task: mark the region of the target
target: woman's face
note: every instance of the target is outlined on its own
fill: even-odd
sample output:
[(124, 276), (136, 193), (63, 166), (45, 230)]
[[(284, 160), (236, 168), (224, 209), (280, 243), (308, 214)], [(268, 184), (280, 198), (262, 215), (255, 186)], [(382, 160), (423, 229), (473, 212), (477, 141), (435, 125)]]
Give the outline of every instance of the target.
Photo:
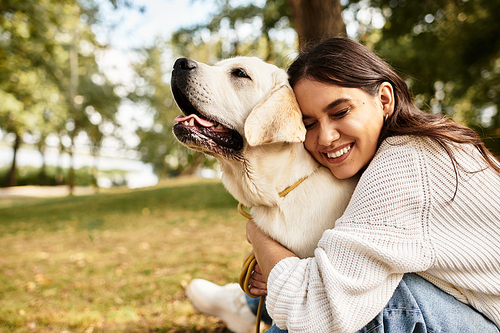
[(393, 110), (393, 97), (392, 86), (385, 81), (380, 87), (377, 96), (368, 95), (364, 90), (357, 88), (347, 88), (306, 79), (302, 79), (294, 87), (295, 94), (303, 115), (303, 120), (307, 130), (306, 138), (304, 144), (306, 148), (318, 162), (329, 169), (336, 178), (343, 179), (350, 178), (366, 167), (373, 157), (376, 151), (379, 137), (386, 113), (391, 114)]

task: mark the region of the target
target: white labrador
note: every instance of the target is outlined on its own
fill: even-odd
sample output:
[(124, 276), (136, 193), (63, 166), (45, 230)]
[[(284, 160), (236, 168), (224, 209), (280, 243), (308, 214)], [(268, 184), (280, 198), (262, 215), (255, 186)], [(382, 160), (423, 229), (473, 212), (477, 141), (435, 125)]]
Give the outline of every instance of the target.
[[(182, 57), (175, 62), (171, 83), (173, 95), (184, 115), (177, 117), (174, 132), (178, 140), (186, 146), (217, 158), (221, 167), (225, 187), (239, 202), (248, 207), (252, 207), (251, 214), (255, 222), (264, 232), (302, 258), (313, 256), (317, 244), (324, 231), (334, 227), (336, 219), (341, 216), (350, 198), (357, 180), (339, 180), (312, 158), (303, 145), (306, 133), (300, 110), (284, 70), (253, 57), (239, 57), (225, 60), (211, 66)], [(288, 194), (280, 196), (282, 192), (292, 189)]]

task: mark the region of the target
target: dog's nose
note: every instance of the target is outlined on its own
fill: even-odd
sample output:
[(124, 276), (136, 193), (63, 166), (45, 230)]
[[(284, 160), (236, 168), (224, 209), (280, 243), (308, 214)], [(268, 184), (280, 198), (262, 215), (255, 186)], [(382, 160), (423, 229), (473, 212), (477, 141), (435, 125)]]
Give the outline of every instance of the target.
[(180, 58), (176, 60), (174, 64), (174, 70), (192, 70), (197, 68), (197, 64), (195, 61), (188, 58)]

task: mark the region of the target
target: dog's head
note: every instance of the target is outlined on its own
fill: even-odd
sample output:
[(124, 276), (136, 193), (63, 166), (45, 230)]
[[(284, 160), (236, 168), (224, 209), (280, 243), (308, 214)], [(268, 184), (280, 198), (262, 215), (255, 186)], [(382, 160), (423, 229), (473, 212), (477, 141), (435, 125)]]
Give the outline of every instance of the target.
[(305, 138), (305, 131), (300, 110), (288, 81), (286, 72), (257, 58), (245, 57), (239, 57), (225, 60), (211, 66), (185, 58), (176, 59), (172, 75), (171, 86), (174, 98), (184, 115), (176, 118), (174, 133), (179, 141), (191, 148), (213, 156), (239, 159), (245, 147), (281, 142), (302, 142)]

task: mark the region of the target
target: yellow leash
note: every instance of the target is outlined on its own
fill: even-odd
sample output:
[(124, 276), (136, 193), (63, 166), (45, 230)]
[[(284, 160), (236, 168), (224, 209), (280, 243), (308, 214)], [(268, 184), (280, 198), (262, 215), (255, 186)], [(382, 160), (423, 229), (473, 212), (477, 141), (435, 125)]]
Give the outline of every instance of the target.
[[(238, 282), (243, 291), (250, 297), (255, 298), (260, 297), (251, 294), (249, 287), (249, 281), (251, 277), (252, 273), (257, 262), (254, 254), (250, 254), (252, 255), (247, 256), (244, 261), (242, 270), (240, 274)], [(256, 333), (260, 333), (260, 324), (264, 305), (265, 301), (265, 296), (261, 296), (258, 307), (256, 317)]]
[[(254, 298), (259, 297), (251, 294), (249, 287), (249, 281), (254, 270), (255, 266), (257, 262), (254, 254), (251, 254), (245, 258), (241, 272), (238, 280), (239, 284), (242, 289), (248, 296)], [(265, 296), (261, 296), (257, 312), (256, 319), (256, 333), (260, 333), (260, 323), (263, 309), (265, 301)], [(306, 176), (284, 190), (279, 193), (279, 197), (283, 197), (285, 196), (294, 189), (308, 177)], [(242, 203), (238, 203), (237, 209), (240, 214), (247, 219), (253, 219), (251, 215), (243, 209)]]
[[(242, 289), (248, 296), (254, 298), (259, 297), (251, 294), (249, 286), (249, 281), (254, 270), (255, 266), (257, 262), (254, 254), (252, 253), (245, 258), (241, 272), (238, 280), (239, 284)], [(260, 333), (260, 323), (263, 309), (265, 301), (265, 296), (261, 296), (258, 307), (256, 317), (256, 333)], [(243, 209), (243, 204), (239, 203), (237, 208), (239, 213), (244, 217), (248, 219), (252, 219), (252, 216)]]
[(243, 209), (243, 207), (242, 203), (238, 203), (237, 209), (240, 214), (241, 215), (247, 219), (252, 219), (252, 216)]

